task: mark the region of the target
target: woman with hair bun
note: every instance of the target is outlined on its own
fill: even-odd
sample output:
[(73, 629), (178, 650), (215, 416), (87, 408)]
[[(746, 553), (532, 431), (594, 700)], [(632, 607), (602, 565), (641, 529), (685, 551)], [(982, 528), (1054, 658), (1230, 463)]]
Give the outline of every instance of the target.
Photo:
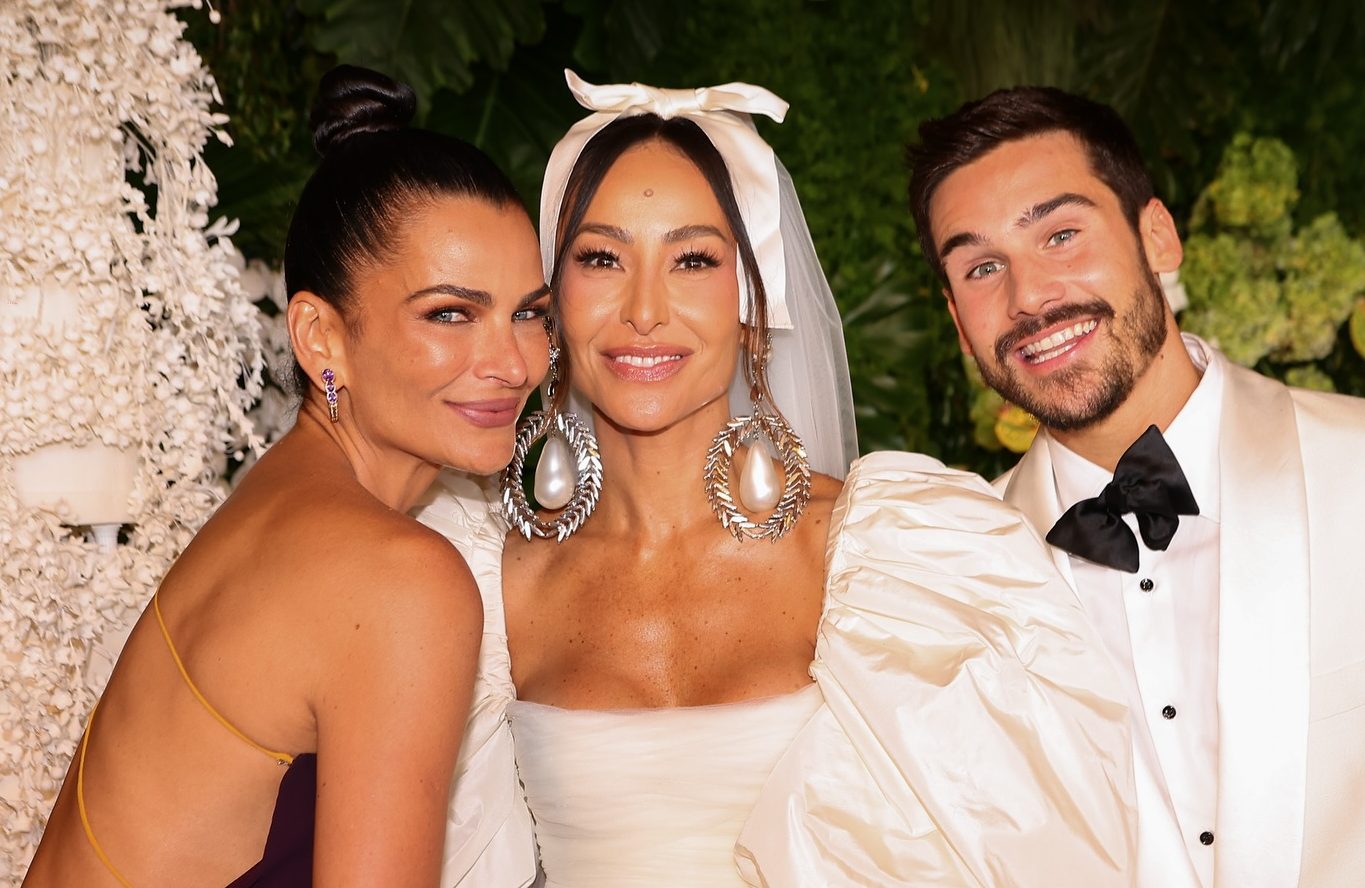
[(405, 126), (416, 104), (411, 89), (371, 71), (343, 66), (324, 76), (311, 121), (322, 160), (300, 197), (286, 243), (287, 318), (303, 397), (295, 427), (256, 464), (174, 564), (137, 625), (87, 726), (25, 885), (434, 885), (438, 877), (446, 802), (470, 698), (482, 628), (479, 595), (465, 561), (446, 540), (405, 514), (444, 465), (480, 475), (499, 471), (511, 458), (516, 417), (547, 369), (546, 301), (534, 229), (510, 182), (483, 153), (462, 141)]

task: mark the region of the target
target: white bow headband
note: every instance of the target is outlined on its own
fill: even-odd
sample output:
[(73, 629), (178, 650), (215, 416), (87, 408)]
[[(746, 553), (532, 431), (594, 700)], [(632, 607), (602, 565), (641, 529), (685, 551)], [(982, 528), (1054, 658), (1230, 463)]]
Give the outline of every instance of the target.
[[(559, 216), (569, 176), (584, 146), (598, 131), (620, 117), (652, 113), (666, 119), (683, 116), (699, 126), (717, 149), (728, 168), (739, 211), (750, 240), (765, 287), (769, 328), (790, 329), (792, 324), (787, 306), (785, 263), (780, 227), (781, 215), (776, 159), (771, 148), (758, 134), (750, 115), (763, 114), (781, 123), (789, 104), (764, 88), (739, 82), (692, 90), (655, 88), (637, 83), (593, 86), (566, 69), (565, 78), (571, 91), (582, 106), (595, 112), (574, 125), (555, 147), (548, 163), (541, 195), (541, 242), (543, 263), (547, 280), (553, 272)], [(746, 318), (750, 299), (747, 277), (741, 261), (738, 265), (741, 319)]]

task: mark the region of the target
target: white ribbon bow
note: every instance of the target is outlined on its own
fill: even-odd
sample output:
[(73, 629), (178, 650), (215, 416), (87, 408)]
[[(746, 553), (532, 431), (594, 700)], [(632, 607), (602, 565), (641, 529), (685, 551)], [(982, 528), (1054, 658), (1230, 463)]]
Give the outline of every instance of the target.
[[(565, 77), (571, 91), (582, 106), (595, 112), (573, 126), (554, 148), (547, 166), (541, 197), (541, 240), (543, 264), (547, 280), (553, 271), (559, 216), (569, 175), (584, 146), (602, 128), (622, 116), (652, 113), (666, 119), (683, 116), (697, 124), (712, 142), (728, 168), (740, 215), (749, 237), (765, 287), (769, 327), (788, 330), (793, 326), (787, 306), (785, 263), (780, 227), (781, 219), (777, 166), (772, 149), (758, 134), (750, 115), (761, 114), (781, 123), (789, 104), (762, 87), (739, 82), (697, 89), (662, 89), (637, 83), (592, 85), (565, 69)], [(740, 293), (740, 319), (747, 317), (750, 290), (743, 264), (736, 262)]]

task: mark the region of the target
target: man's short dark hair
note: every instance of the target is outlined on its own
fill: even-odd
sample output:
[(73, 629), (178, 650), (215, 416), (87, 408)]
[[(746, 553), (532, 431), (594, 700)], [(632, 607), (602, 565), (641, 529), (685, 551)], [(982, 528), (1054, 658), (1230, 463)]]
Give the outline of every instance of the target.
[(976, 160), (1002, 144), (1034, 136), (1065, 131), (1077, 138), (1086, 150), (1093, 173), (1117, 195), (1124, 214), (1136, 233), (1140, 212), (1154, 195), (1153, 185), (1131, 130), (1111, 107), (1050, 87), (1018, 87), (996, 91), (977, 101), (967, 103), (947, 117), (924, 122), (919, 128), (919, 143), (911, 145), (907, 153), (911, 169), (909, 197), (923, 253), (938, 276), (947, 284), (946, 276), (935, 245), (929, 219), (929, 204), (937, 188), (952, 172)]

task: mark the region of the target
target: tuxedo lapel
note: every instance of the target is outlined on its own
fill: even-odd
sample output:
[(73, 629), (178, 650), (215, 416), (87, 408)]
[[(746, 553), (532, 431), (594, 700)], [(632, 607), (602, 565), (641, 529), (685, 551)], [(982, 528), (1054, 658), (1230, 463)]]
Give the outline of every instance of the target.
[(1292, 400), (1285, 386), (1228, 363), (1214, 352), (1210, 359), (1223, 362), (1225, 392), (1219, 448), (1221, 504), (1219, 610), (1219, 768), (1215, 870), (1217, 888), (1251, 885), (1296, 885), (1299, 880), (1305, 806), (1309, 701), (1309, 556), (1304, 475)]
[[(1050, 449), (1050, 438), (1045, 431), (1040, 430), (1030, 448), (1012, 471), (1002, 493), (1004, 499), (1024, 513), (1040, 537), (1044, 537), (1065, 510), (1058, 499)], [(1049, 544), (1048, 548), (1059, 571), (1074, 590), (1075, 581), (1069, 558), (1063, 550)]]

